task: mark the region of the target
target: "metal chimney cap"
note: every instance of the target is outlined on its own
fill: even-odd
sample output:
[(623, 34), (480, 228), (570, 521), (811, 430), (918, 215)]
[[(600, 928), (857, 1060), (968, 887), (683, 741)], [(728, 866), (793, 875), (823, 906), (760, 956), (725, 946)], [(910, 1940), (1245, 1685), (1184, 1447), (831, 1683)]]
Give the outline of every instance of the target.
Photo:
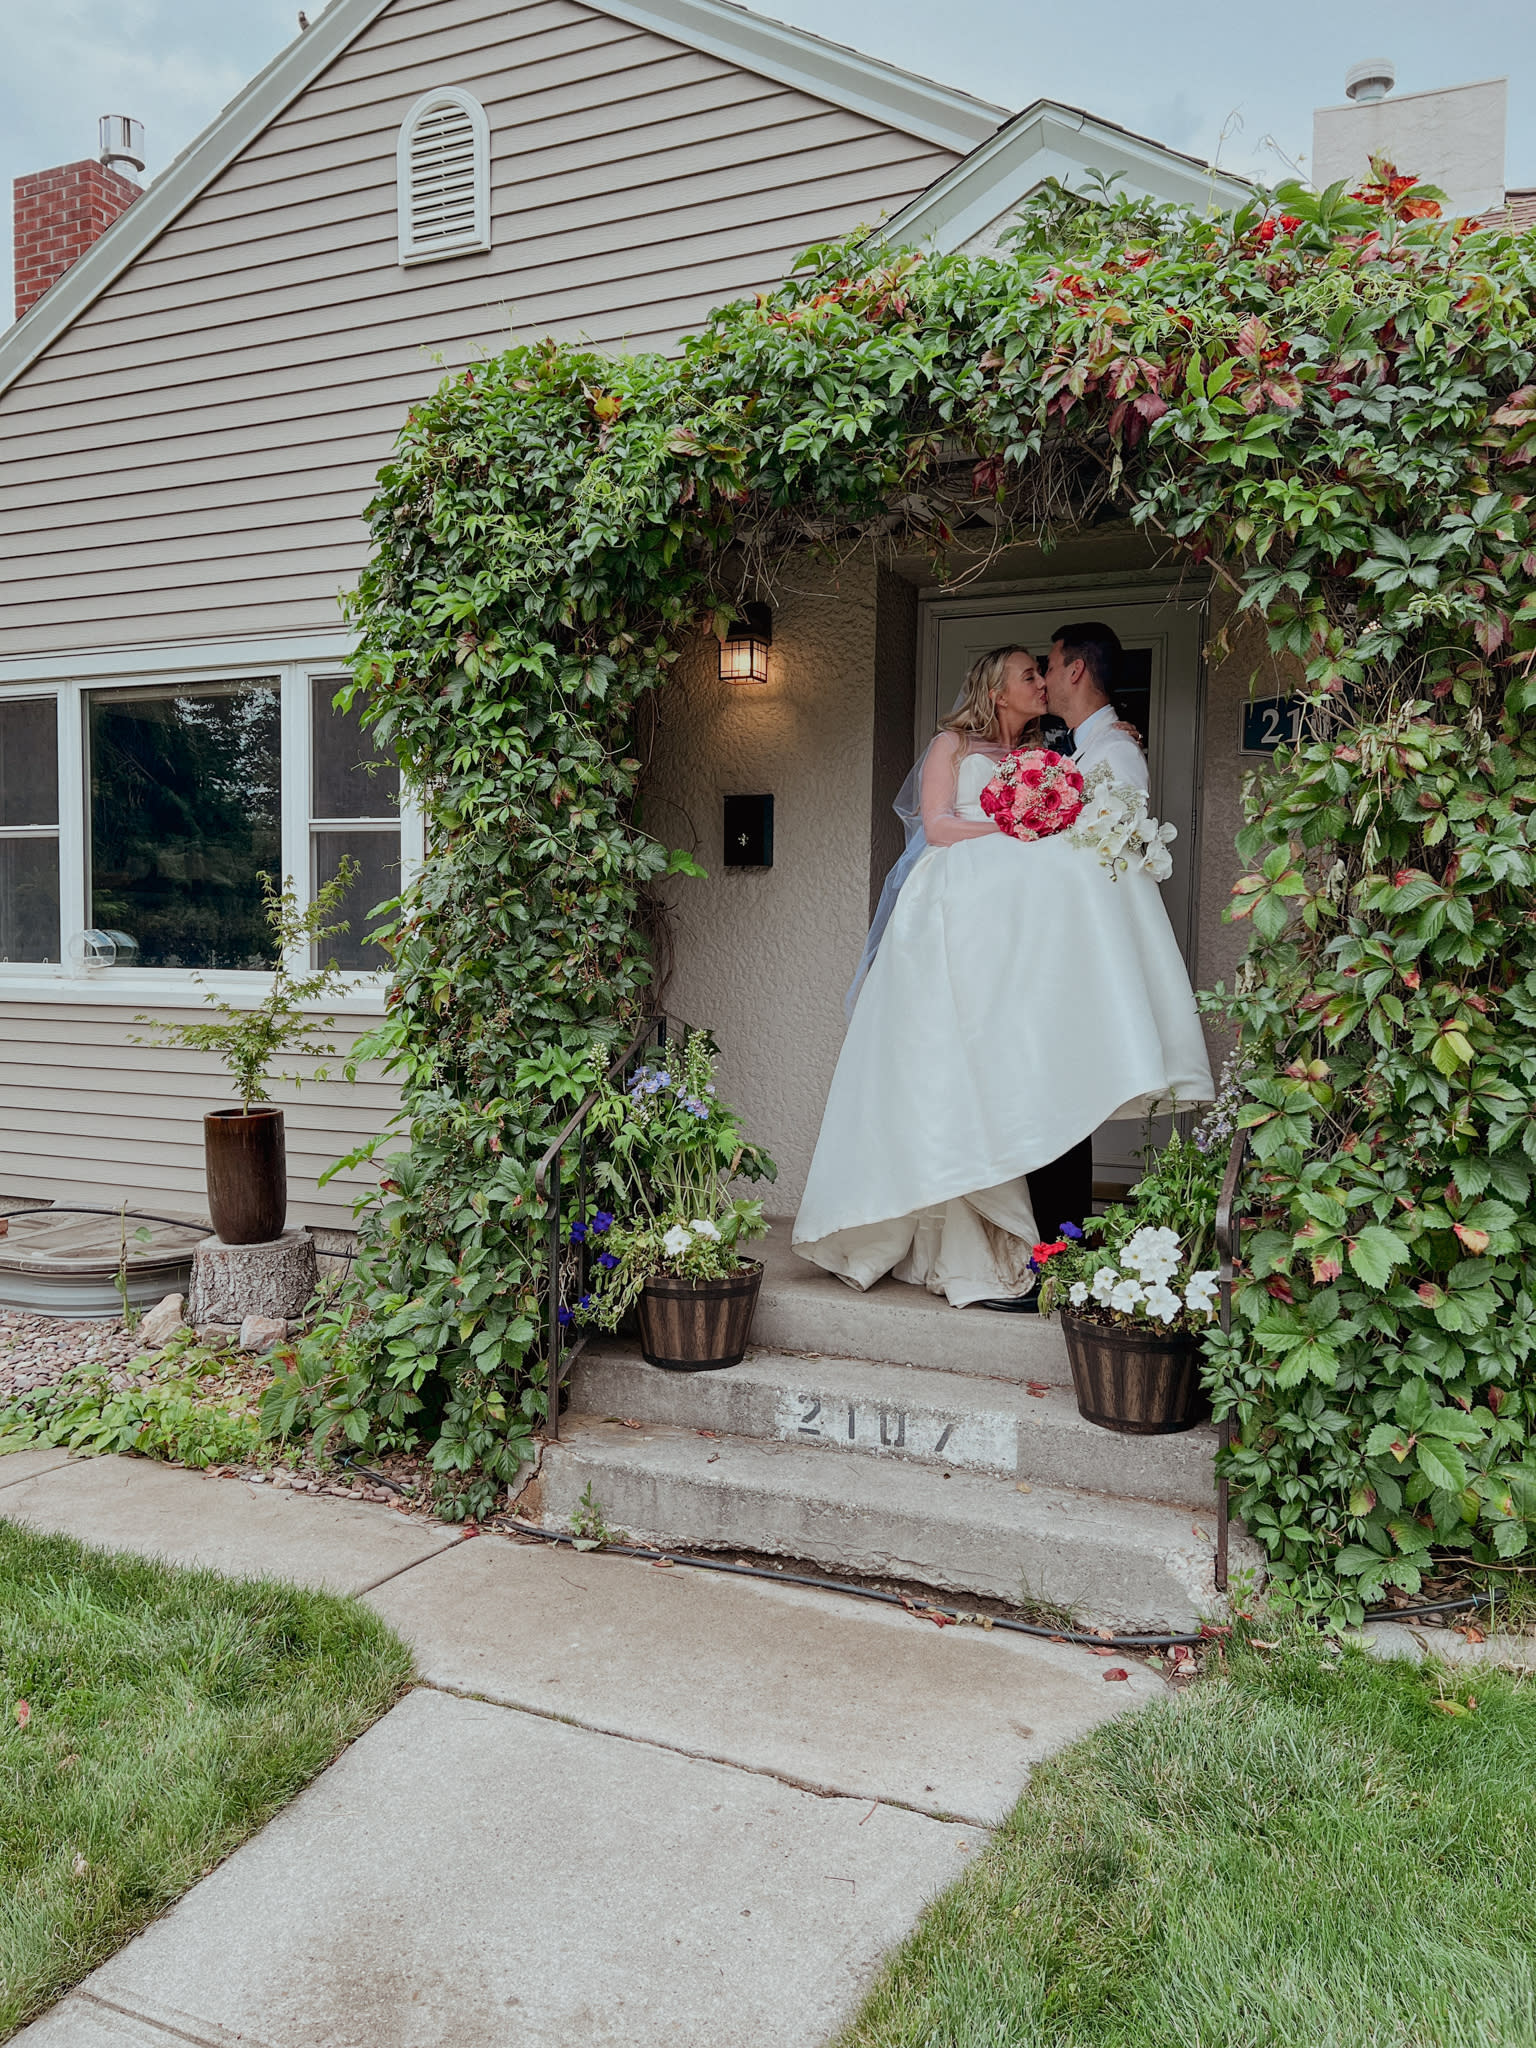
[(141, 174), (145, 168), (144, 127), (142, 122), (126, 116), (108, 114), (99, 118), (99, 159), (105, 166), (121, 171), (128, 167)]
[(1394, 89), (1396, 82), (1395, 64), (1389, 59), (1377, 58), (1358, 63), (1350, 67), (1345, 76), (1345, 93), (1350, 100), (1360, 104), (1378, 102)]

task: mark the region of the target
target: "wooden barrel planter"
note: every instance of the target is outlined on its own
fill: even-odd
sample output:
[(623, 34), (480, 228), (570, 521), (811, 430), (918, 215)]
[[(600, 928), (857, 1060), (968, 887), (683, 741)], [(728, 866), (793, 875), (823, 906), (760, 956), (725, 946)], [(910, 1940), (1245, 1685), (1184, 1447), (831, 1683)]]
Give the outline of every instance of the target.
[(745, 1354), (763, 1273), (760, 1261), (742, 1261), (736, 1272), (721, 1280), (699, 1281), (663, 1275), (646, 1282), (636, 1305), (642, 1356), (654, 1367), (675, 1371), (721, 1370), (739, 1363)]
[(1061, 1318), (1079, 1411), (1085, 1419), (1114, 1432), (1143, 1435), (1168, 1434), (1189, 1430), (1210, 1419), (1211, 1409), (1200, 1379), (1203, 1351), (1199, 1337), (1188, 1334), (1155, 1335), (1151, 1330), (1133, 1331), (1079, 1317), (1064, 1309)]

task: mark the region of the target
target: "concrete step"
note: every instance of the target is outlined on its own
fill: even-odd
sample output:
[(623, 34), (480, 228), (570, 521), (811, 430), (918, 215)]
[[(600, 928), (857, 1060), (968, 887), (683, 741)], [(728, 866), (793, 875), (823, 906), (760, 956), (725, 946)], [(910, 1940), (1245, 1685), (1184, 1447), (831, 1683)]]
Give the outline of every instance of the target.
[[(1213, 1587), (1214, 1514), (1033, 1486), (1022, 1492), (1015, 1482), (988, 1474), (855, 1457), (833, 1458), (825, 1449), (698, 1433), (698, 1429), (656, 1423), (637, 1430), (583, 1415), (567, 1415), (559, 1442), (545, 1447), (537, 1471), (518, 1499), (517, 1512), (552, 1529), (568, 1529), (588, 1487), (607, 1524), (643, 1542), (678, 1548), (757, 1551), (808, 1560), (844, 1573), (912, 1581), (956, 1595), (984, 1595), (1019, 1604), (1043, 1603), (1098, 1625), (1183, 1631), (1221, 1607)], [(1240, 1568), (1258, 1565), (1254, 1547), (1233, 1530), (1233, 1563)]]
[(571, 1411), (589, 1416), (714, 1430), (736, 1436), (1000, 1477), (1209, 1511), (1214, 1501), (1214, 1428), (1165, 1437), (1121, 1436), (1083, 1420), (1070, 1391), (1041, 1385), (1034, 1391), (1009, 1381), (861, 1359), (810, 1356), (755, 1349), (736, 1368), (690, 1375), (651, 1368), (632, 1345), (607, 1342), (584, 1352), (571, 1377)]
[(1064, 1342), (1055, 1318), (994, 1312), (975, 1306), (960, 1311), (921, 1288), (886, 1278), (864, 1293), (798, 1258), (791, 1249), (791, 1219), (774, 1219), (770, 1236), (750, 1247), (750, 1255), (763, 1261), (764, 1278), (753, 1328), (754, 1342), (778, 1350), (909, 1364), (940, 1371), (1066, 1387), (1071, 1383)]

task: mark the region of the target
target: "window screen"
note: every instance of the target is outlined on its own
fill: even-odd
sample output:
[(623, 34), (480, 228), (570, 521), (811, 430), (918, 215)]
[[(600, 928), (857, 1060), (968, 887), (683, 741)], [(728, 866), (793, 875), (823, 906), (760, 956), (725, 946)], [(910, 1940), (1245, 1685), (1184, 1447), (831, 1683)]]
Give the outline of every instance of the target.
[(60, 960), (57, 707), (51, 699), (0, 702), (0, 963), (56, 963)]
[(316, 892), (336, 876), (343, 858), (350, 858), (359, 870), (335, 914), (350, 927), (316, 948), (317, 963), (362, 971), (382, 971), (388, 964), (383, 948), (365, 943), (377, 909), (400, 892), (399, 768), (363, 727), (358, 712), (337, 710), (332, 702), (341, 679), (319, 677), (311, 682), (311, 883)]

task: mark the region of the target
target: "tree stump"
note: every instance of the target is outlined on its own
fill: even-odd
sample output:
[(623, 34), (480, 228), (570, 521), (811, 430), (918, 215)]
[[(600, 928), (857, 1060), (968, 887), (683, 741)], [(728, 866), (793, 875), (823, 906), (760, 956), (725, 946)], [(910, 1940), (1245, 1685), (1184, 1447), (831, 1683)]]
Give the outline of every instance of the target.
[(190, 1319), (195, 1324), (241, 1325), (247, 1316), (291, 1320), (300, 1317), (315, 1291), (318, 1277), (315, 1244), (308, 1231), (298, 1228), (264, 1244), (229, 1245), (216, 1238), (205, 1239), (194, 1248)]

